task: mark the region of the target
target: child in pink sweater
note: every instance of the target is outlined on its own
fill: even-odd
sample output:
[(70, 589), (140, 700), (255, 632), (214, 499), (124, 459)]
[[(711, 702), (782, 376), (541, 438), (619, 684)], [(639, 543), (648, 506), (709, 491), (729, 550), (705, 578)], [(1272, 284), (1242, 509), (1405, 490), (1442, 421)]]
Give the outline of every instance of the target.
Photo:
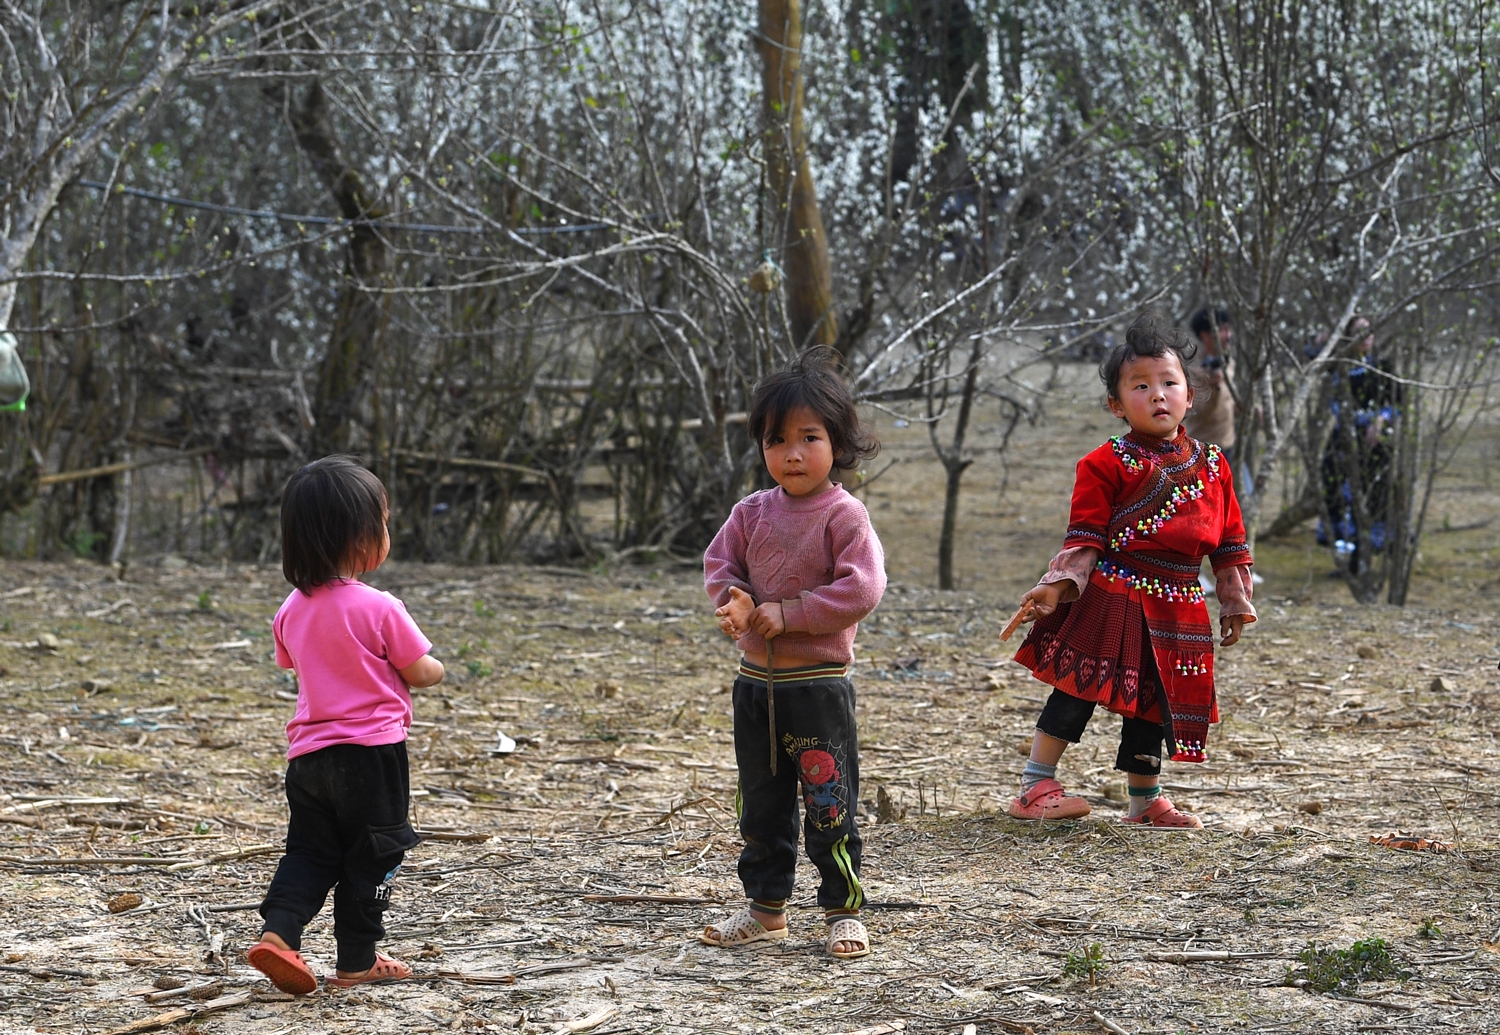
[(876, 608), (886, 585), (883, 551), (863, 505), (830, 478), (833, 469), (851, 470), (879, 448), (860, 423), (852, 397), (825, 357), (832, 350), (816, 349), (756, 385), (748, 424), (776, 486), (741, 499), (705, 554), (705, 584), (723, 632), (735, 639), (744, 656), (733, 690), (734, 731), (741, 805), (740, 829), (745, 841), (738, 869), (749, 903), (726, 920), (708, 927), (700, 938), (711, 945), (738, 946), (786, 938), (786, 909), (796, 866), (800, 795), (807, 855), (822, 875), (817, 899), (828, 921), (827, 952), (840, 959), (869, 955), (869, 935), (859, 918), (864, 893), (860, 884), (861, 840), (855, 821), (858, 798), (858, 759), (854, 688), (848, 675), (857, 623)]

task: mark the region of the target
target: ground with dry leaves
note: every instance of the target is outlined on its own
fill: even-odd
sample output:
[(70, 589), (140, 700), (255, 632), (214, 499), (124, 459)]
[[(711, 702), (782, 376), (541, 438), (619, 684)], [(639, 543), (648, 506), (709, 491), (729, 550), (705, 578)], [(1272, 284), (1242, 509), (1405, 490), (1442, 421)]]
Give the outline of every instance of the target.
[[(906, 1032), (1209, 1032), (1491, 1031), (1500, 1008), (1499, 682), (1496, 642), (1494, 427), (1482, 426), (1440, 488), (1411, 608), (1357, 608), (1306, 531), (1259, 547), (1261, 622), (1220, 660), (1223, 713), (1207, 765), (1168, 767), (1169, 794), (1205, 817), (1203, 834), (1159, 834), (1114, 826), (1124, 786), (1111, 768), (1115, 722), (1101, 716), (1061, 774), (1096, 805), (1090, 821), (1036, 826), (1002, 816), (1044, 690), (1013, 666), (994, 633), (1059, 541), (1073, 459), (1114, 430), (1081, 377), (1044, 428), (1024, 429), (1005, 458), (987, 451), (970, 473), (959, 547), (964, 590), (931, 591), (939, 477), (917, 432), (883, 423), (887, 457), (901, 460), (866, 495), (891, 556), (892, 590), (860, 636), (859, 686), (872, 958), (837, 964), (822, 954), (809, 870), (800, 874), (793, 938), (758, 952), (721, 952), (695, 942), (701, 925), (733, 908), (738, 893), (728, 697), (733, 651), (716, 633), (690, 565), (585, 572), (387, 565), (371, 581), (402, 596), (449, 666), (450, 681), (417, 697), (411, 741), (415, 821), (431, 838), (409, 856), (390, 917), (389, 950), (417, 966), (419, 982), (287, 999), (243, 963), (285, 823), (280, 784), (292, 685), (272, 661), (268, 622), (286, 589), (275, 569), (142, 558), (120, 583), (92, 565), (0, 563), (0, 1031), (105, 1033), (156, 1018), (204, 1033), (511, 1031), (836, 1033), (904, 1021)], [(1338, 946), (1377, 936), (1387, 941), (1408, 975), (1328, 996), (1286, 984), (1308, 942)], [(1383, 848), (1368, 839), (1400, 828), (1446, 845), (1444, 853)], [(333, 939), (323, 916), (304, 943), (316, 968), (331, 968)], [(616, 895), (676, 896), (705, 902), (600, 902)], [(516, 754), (491, 753), (501, 729), (521, 742)], [(1091, 983), (1081, 962), (1095, 943), (1102, 960)]]

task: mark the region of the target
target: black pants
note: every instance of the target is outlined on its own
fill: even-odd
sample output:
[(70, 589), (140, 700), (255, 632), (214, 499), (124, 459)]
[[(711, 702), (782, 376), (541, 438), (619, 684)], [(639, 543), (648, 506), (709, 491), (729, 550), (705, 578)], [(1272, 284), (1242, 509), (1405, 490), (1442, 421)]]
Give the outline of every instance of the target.
[(294, 949), (300, 949), (303, 928), (322, 908), (329, 890), (334, 889), (334, 933), (338, 947), (337, 970), (364, 971), (375, 963), (375, 944), (386, 935), (380, 918), (390, 902), (391, 882), (406, 853), (420, 842), (408, 823), (409, 773), (405, 742), (380, 746), (334, 745), (290, 760), (285, 783), (290, 815), (285, 852), (260, 909), (266, 931), (279, 935)]
[(765, 683), (740, 676), (733, 686), (734, 737), (739, 776), (740, 831), (746, 842), (737, 869), (749, 899), (780, 901), (791, 897), (796, 866), (800, 796), (805, 811), (800, 823), (808, 857), (822, 876), (816, 900), (824, 910), (857, 911), (865, 900), (859, 879), (862, 843), (855, 821), (858, 798), (858, 750), (853, 683), (847, 678), (778, 683), (775, 692), (778, 763), (776, 775), (770, 773), (770, 747)]
[[(1162, 724), (1135, 718), (1124, 718), (1115, 769), (1130, 774), (1153, 776), (1160, 774), (1164, 730)], [(1055, 688), (1044, 707), (1036, 729), (1047, 735), (1072, 743), (1078, 743), (1096, 707), (1095, 702), (1083, 700)]]

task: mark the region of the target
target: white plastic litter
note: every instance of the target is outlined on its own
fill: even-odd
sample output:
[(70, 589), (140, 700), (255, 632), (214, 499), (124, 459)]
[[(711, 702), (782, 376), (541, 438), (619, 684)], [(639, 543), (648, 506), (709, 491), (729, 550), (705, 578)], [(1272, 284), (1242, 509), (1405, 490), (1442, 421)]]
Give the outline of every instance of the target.
[(515, 753), (517, 746), (517, 742), (502, 731), (497, 731), (498, 742), (496, 747), (492, 749), (492, 753), (497, 754), (506, 754)]
[(7, 332), (0, 332), (0, 406), (10, 407), (22, 404), (30, 389), (30, 382), (25, 368), (20, 359), (17, 340), (14, 335)]

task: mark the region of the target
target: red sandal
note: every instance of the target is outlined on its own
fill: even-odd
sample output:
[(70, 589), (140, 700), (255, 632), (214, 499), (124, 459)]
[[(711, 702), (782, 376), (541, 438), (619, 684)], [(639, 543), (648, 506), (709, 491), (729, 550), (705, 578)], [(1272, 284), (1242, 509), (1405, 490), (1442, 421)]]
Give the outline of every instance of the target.
[(1067, 795), (1060, 782), (1052, 778), (1045, 778), (1011, 801), (1008, 812), (1011, 817), (1022, 819), (1072, 819), (1087, 816), (1091, 810), (1088, 802), (1080, 797)]
[(1165, 829), (1203, 829), (1203, 823), (1197, 816), (1179, 810), (1162, 794), (1138, 817), (1121, 817), (1120, 823), (1142, 825)]
[(410, 966), (377, 951), (375, 962), (369, 970), (359, 977), (345, 978), (334, 976), (325, 978), (325, 984), (338, 988), (347, 988), (364, 983), (373, 983), (400, 980), (412, 977), (413, 972)]
[(290, 949), (284, 950), (264, 941), (252, 945), (247, 954), (247, 960), (256, 969), (266, 975), (277, 989), (293, 995), (307, 995), (317, 988), (317, 978), (299, 952)]

